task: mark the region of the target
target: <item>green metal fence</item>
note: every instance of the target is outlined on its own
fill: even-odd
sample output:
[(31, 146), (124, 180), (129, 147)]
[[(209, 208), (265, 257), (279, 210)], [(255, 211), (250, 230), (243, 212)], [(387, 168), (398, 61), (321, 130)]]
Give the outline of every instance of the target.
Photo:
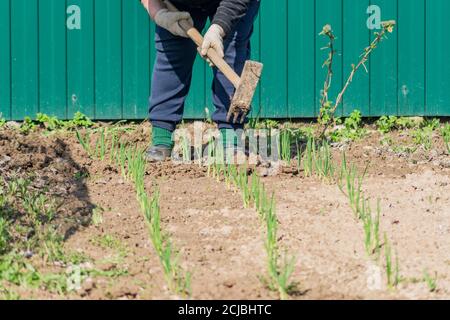
[[(366, 116), (378, 116), (384, 114), (450, 116), (450, 67), (446, 23), (450, 8), (450, 0), (262, 0), (262, 6), (252, 41), (254, 58), (265, 63), (264, 75), (256, 96), (253, 114), (263, 117), (292, 118), (316, 116), (325, 72), (322, 65), (327, 53), (321, 49), (327, 42), (317, 35), (325, 23), (331, 24), (338, 38), (332, 97), (336, 94), (363, 48), (368, 45), (376, 30), (369, 30), (367, 23), (369, 6), (378, 6), (382, 20), (395, 19), (398, 23), (397, 29), (375, 53), (368, 65), (369, 73), (359, 73), (345, 97), (339, 113), (347, 114), (357, 108)], [(71, 117), (77, 109), (95, 119), (140, 119), (146, 117), (152, 64), (155, 56), (153, 41), (154, 27), (138, 0), (0, 0), (0, 112), (6, 119), (20, 119), (41, 112), (64, 118)], [(192, 90), (186, 102), (185, 118), (204, 118), (206, 106), (212, 111), (210, 88), (212, 73), (202, 61), (195, 62)]]

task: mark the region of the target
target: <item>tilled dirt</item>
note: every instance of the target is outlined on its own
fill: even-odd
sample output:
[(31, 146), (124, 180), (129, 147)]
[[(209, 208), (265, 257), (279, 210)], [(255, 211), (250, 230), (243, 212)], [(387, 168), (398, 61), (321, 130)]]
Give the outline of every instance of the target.
[(182, 248), (181, 253), (187, 269), (193, 272), (192, 285), (193, 299), (264, 299), (277, 298), (274, 294), (264, 288), (259, 278), (264, 276), (265, 271), (264, 232), (256, 210), (243, 208), (240, 194), (227, 189), (225, 183), (216, 181), (211, 178), (203, 177), (195, 178), (187, 176), (168, 177), (160, 182), (163, 221), (166, 229), (172, 234), (177, 247)]
[(86, 169), (73, 159), (71, 152), (72, 143), (68, 142), (63, 136), (59, 137), (53, 136), (45, 137), (39, 134), (25, 136), (14, 131), (0, 131), (0, 175), (7, 180), (14, 178), (25, 178), (30, 179), (34, 188), (43, 191), (55, 198), (63, 204), (60, 208), (55, 223), (59, 231), (67, 238), (82, 226), (87, 226), (90, 222), (93, 205), (89, 199), (87, 187), (82, 180), (77, 179), (77, 175), (82, 175), (86, 173)]
[[(278, 214), (283, 239), (298, 256), (298, 264), (296, 275), (304, 290), (308, 290), (305, 298), (324, 299), (389, 299), (393, 298), (412, 299), (448, 298), (450, 294), (449, 276), (450, 272), (450, 230), (449, 226), (450, 202), (449, 176), (428, 171), (396, 179), (372, 176), (367, 178), (365, 184), (366, 195), (372, 199), (372, 204), (375, 209), (378, 197), (381, 201), (381, 233), (385, 231), (398, 258), (402, 281), (398, 289), (392, 291), (387, 289), (384, 265), (367, 256), (364, 247), (364, 235), (362, 223), (355, 218), (345, 195), (334, 185), (319, 184), (313, 179), (299, 179), (296, 182), (287, 178), (278, 179), (270, 178), (265, 182), (274, 190), (284, 190), (277, 192)], [(437, 291), (431, 294), (423, 280), (425, 271), (432, 277), (437, 276)]]
[[(362, 168), (370, 161), (369, 171), (364, 183), (364, 190), (375, 206), (378, 197), (381, 204), (381, 230), (387, 234), (398, 257), (402, 282), (396, 290), (388, 290), (382, 265), (366, 255), (362, 223), (354, 217), (346, 197), (335, 184), (328, 184), (313, 178), (306, 178), (294, 168), (285, 168), (276, 176), (263, 178), (263, 182), (276, 196), (280, 243), (298, 258), (293, 280), (300, 284), (294, 299), (389, 299), (396, 298), (417, 299), (450, 298), (450, 170), (443, 165), (448, 158), (436, 149), (432, 160), (425, 154), (416, 159), (397, 155), (380, 147), (378, 137), (364, 142), (355, 143), (345, 147), (349, 160)], [(0, 137), (0, 168), (2, 176), (9, 176), (14, 170), (22, 174), (33, 172), (38, 178), (33, 181), (48, 181), (47, 185), (54, 194), (65, 199), (60, 215), (74, 218), (63, 231), (68, 235), (65, 246), (67, 251), (81, 252), (91, 258), (91, 267), (104, 271), (126, 270), (127, 274), (111, 277), (101, 276), (88, 279), (79, 291), (71, 293), (66, 298), (80, 299), (177, 299), (167, 289), (160, 264), (148, 237), (148, 231), (133, 188), (111, 164), (88, 158), (73, 136), (56, 136), (44, 138), (40, 135), (25, 137), (19, 134), (1, 132)], [(162, 226), (172, 237), (175, 247), (180, 250), (180, 261), (184, 269), (192, 272), (192, 297), (199, 299), (276, 299), (277, 295), (266, 288), (260, 279), (266, 273), (266, 259), (264, 245), (265, 230), (255, 209), (244, 209), (240, 193), (233, 189), (228, 189), (224, 182), (208, 177), (205, 169), (194, 165), (177, 165), (168, 162), (149, 165), (146, 180), (147, 190), (154, 190), (155, 184), (160, 185)], [(120, 242), (119, 246), (109, 248), (101, 247), (95, 239), (109, 235)], [(437, 273), (437, 290), (431, 293), (423, 279), (425, 271), (433, 276)], [(103, 209), (103, 222), (97, 226), (92, 223), (92, 212), (95, 207)], [(25, 289), (22, 298), (54, 298), (58, 296), (42, 292), (28, 296)], [(145, 143), (144, 130), (137, 134), (136, 143)], [(88, 174), (89, 178), (77, 179), (73, 176), (80, 172)], [(338, 159), (340, 151), (338, 146), (333, 152)]]

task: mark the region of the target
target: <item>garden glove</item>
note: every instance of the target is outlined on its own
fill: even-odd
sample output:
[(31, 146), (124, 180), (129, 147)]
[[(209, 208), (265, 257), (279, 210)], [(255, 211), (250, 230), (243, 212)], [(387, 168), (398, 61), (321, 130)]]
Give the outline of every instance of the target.
[(215, 65), (207, 57), (208, 50), (211, 48), (215, 49), (218, 55), (222, 58), (224, 57), (224, 49), (223, 38), (225, 35), (223, 28), (217, 24), (212, 24), (206, 33), (204, 39), (200, 52), (203, 57), (207, 59), (207, 61), (212, 68)]
[(187, 20), (192, 28), (194, 25), (193, 20), (191, 16), (188, 12), (172, 12), (167, 9), (162, 9), (157, 12), (154, 18), (156, 24), (172, 33), (174, 35), (187, 38), (188, 36), (185, 30), (181, 26), (179, 22), (182, 20)]

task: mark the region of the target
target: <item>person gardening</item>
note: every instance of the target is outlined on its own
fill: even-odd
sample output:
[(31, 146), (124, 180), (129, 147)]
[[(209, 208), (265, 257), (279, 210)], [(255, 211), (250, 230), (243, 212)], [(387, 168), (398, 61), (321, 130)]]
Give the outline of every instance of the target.
[[(209, 49), (214, 48), (219, 55), (240, 74), (244, 67), (245, 61), (250, 58), (250, 41), (253, 31), (253, 25), (260, 6), (260, 0), (171, 0), (180, 12), (173, 12), (168, 9), (163, 0), (141, 0), (157, 26), (155, 33), (156, 55), (149, 106), (149, 119), (153, 127), (152, 144), (147, 153), (147, 159), (152, 162), (163, 161), (170, 157), (174, 144), (172, 140), (172, 134), (177, 126), (182, 120), (184, 105), (191, 84), (193, 65), (198, 51), (205, 59)], [(216, 122), (223, 137), (232, 137), (235, 131), (243, 128), (243, 124), (235, 124), (227, 121), (227, 115), (230, 104), (230, 99), (233, 95), (235, 89), (231, 82), (216, 68), (213, 68), (214, 77), (212, 86), (213, 102), (216, 109), (212, 116), (212, 120)], [(211, 24), (204, 37), (204, 41), (201, 48), (197, 48), (180, 25), (179, 21), (186, 20), (198, 30), (203, 30), (208, 19), (212, 20)], [(233, 143), (233, 141), (225, 141), (224, 144)]]

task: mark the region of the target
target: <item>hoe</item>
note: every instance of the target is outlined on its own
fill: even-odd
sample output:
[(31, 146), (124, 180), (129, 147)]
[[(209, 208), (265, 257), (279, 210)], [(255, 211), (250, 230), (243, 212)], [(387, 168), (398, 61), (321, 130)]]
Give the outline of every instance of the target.
[[(235, 123), (243, 123), (251, 108), (251, 103), (262, 73), (263, 64), (255, 61), (246, 61), (241, 77), (228, 65), (226, 61), (219, 56), (215, 50), (211, 48), (206, 55), (213, 63), (227, 78), (234, 86), (236, 89), (235, 93), (231, 100), (230, 108), (227, 117), (227, 121), (231, 120)], [(200, 48), (203, 42), (203, 37), (198, 30), (190, 26), (187, 21), (183, 20), (180, 24), (197, 46)], [(176, 7), (167, 0), (165, 2), (169, 10), (174, 11), (179, 11)]]

